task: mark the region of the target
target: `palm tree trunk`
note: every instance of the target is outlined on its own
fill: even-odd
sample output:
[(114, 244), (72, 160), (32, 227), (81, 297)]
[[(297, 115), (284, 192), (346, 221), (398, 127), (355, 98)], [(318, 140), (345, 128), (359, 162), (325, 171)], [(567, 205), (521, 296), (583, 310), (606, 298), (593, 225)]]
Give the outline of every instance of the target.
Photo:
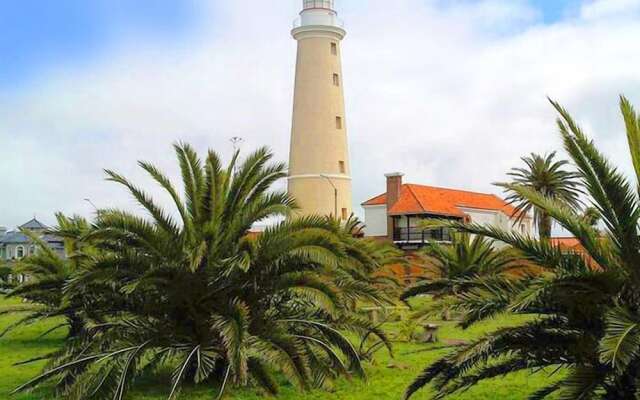
[(450, 321), (451, 319), (451, 311), (449, 307), (445, 307), (443, 311), (442, 317), (443, 321)]
[(542, 212), (539, 220), (538, 227), (539, 234), (541, 239), (547, 239), (551, 237), (552, 225), (552, 218), (546, 213)]
[[(637, 399), (635, 394), (637, 389), (637, 381), (635, 372), (626, 373), (619, 377), (607, 387), (603, 396), (603, 400), (633, 400)], [(635, 371), (638, 369), (632, 366), (639, 363), (635, 362), (631, 366), (629, 371)]]
[(74, 314), (68, 316), (69, 324), (70, 328), (69, 326), (68, 338), (75, 338), (79, 336), (84, 330), (84, 322), (81, 318)]

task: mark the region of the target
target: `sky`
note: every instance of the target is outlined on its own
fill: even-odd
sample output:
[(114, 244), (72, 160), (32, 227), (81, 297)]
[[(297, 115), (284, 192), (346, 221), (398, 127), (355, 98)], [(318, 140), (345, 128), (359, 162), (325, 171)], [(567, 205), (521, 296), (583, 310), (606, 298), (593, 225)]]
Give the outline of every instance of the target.
[[(178, 181), (177, 165), (171, 146), (178, 139), (192, 144), (202, 153), (211, 148), (227, 159), (232, 151), (231, 136), (243, 137), (242, 154), (264, 145), (272, 147), (276, 160), (288, 160), (296, 45), (290, 34), (291, 24), (301, 7), (301, 0), (91, 0), (0, 0), (0, 225), (12, 228), (36, 216), (46, 223), (53, 224), (55, 211), (91, 217), (94, 211), (87, 198), (99, 207), (114, 207), (141, 212), (123, 188), (104, 180), (104, 167), (120, 172), (169, 205), (169, 201), (136, 164), (137, 160), (151, 161)], [(506, 173), (525, 153), (561, 150), (554, 112), (546, 99), (548, 95), (566, 106), (607, 155), (625, 171), (631, 172), (625, 148), (624, 130), (616, 103), (622, 93), (640, 107), (640, 52), (636, 51), (640, 28), (640, 0), (335, 0), (348, 32), (342, 51), (347, 124), (353, 170), (354, 210), (361, 215), (360, 203), (384, 191), (384, 173), (401, 171), (407, 182), (499, 193), (493, 182), (506, 180)]]

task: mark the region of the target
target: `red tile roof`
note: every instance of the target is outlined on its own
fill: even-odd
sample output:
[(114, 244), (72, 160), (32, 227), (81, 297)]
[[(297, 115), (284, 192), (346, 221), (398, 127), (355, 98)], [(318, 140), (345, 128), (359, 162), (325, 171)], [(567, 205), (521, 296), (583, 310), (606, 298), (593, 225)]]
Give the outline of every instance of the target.
[(364, 206), (381, 205), (386, 205), (386, 192), (382, 194), (377, 196), (361, 204)]
[(550, 239), (552, 244), (558, 247), (563, 251), (575, 254), (581, 255), (590, 267), (594, 269), (601, 269), (601, 266), (592, 258), (588, 252), (581, 243), (578, 238), (574, 237), (554, 237)]
[[(500, 211), (511, 217), (515, 211), (514, 207), (510, 206), (502, 199), (496, 195), (459, 190), (412, 184), (402, 184), (399, 200), (394, 204), (388, 212), (395, 215), (410, 214), (434, 214), (463, 217), (467, 214), (461, 209), (466, 208)], [(365, 206), (386, 205), (386, 193), (370, 199), (361, 205)]]
[(579, 240), (575, 237), (554, 237), (550, 239), (553, 245), (568, 249), (583, 250), (583, 248)]

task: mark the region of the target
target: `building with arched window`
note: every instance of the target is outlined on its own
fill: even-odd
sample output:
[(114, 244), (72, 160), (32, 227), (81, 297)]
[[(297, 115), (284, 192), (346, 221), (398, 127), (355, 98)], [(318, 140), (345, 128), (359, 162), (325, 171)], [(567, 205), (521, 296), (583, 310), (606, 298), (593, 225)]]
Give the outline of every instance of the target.
[(24, 257), (37, 253), (38, 247), (25, 231), (37, 236), (41, 240), (62, 257), (65, 256), (63, 240), (56, 236), (49, 234), (47, 226), (35, 218), (20, 226), (15, 230), (9, 231), (0, 228), (0, 260), (11, 263)]
[(22, 245), (16, 245), (16, 259), (20, 259), (24, 258), (25, 254), (24, 246)]

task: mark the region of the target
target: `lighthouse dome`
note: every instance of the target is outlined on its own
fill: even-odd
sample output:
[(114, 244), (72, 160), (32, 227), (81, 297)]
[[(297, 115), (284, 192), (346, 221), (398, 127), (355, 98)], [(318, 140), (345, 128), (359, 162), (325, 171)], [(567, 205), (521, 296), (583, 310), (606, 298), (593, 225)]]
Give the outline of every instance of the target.
[(306, 9), (325, 9), (334, 10), (334, 0), (303, 0), (303, 8)]
[(314, 26), (317, 27), (328, 27), (333, 30), (338, 29), (341, 36), (345, 34), (342, 21), (338, 18), (337, 13), (334, 8), (335, 4), (334, 0), (303, 0), (303, 9), (300, 14), (300, 17), (294, 21), (294, 37), (295, 35), (295, 31), (299, 28)]

